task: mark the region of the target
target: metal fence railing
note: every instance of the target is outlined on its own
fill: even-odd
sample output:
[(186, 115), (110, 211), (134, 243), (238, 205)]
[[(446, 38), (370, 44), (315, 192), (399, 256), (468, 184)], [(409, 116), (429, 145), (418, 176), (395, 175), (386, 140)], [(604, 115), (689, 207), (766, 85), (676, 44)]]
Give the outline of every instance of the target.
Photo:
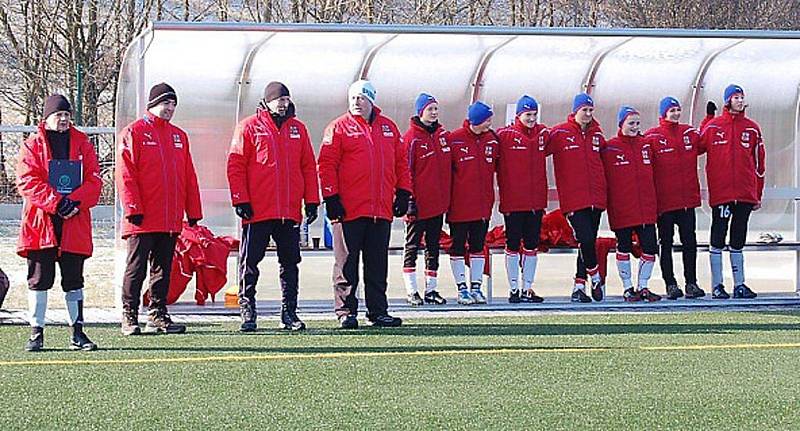
[[(17, 191), (16, 186), (16, 168), (20, 146), (30, 135), (36, 132), (36, 126), (0, 126), (0, 204), (16, 204), (23, 202)], [(114, 148), (115, 129), (108, 127), (80, 127), (78, 128), (88, 135), (97, 152), (100, 166), (100, 172), (103, 184), (100, 200), (100, 205), (114, 205)]]

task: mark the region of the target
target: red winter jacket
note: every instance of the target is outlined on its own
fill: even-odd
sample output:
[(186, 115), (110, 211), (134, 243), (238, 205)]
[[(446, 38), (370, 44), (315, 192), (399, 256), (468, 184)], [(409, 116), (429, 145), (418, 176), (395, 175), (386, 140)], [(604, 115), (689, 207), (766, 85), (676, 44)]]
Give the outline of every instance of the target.
[(608, 141), (601, 151), (601, 156), (607, 181), (608, 213), (609, 225), (612, 230), (647, 224), (655, 224), (657, 219), (657, 207), (652, 165), (651, 147), (647, 139), (642, 136), (631, 137), (622, 135), (621, 130), (617, 136)]
[(765, 166), (765, 148), (761, 132), (757, 123), (746, 117), (744, 113), (734, 114), (725, 108), (723, 114), (708, 123), (703, 131), (699, 147), (700, 154), (707, 153), (706, 174), (709, 193), (709, 205), (713, 206), (736, 201), (760, 205), (764, 186)]
[(697, 164), (698, 148), (700, 137), (698, 130), (688, 125), (668, 121), (662, 118), (659, 126), (646, 131), (645, 136), (651, 145), (651, 151), (658, 208), (658, 215), (671, 211), (699, 207), (701, 203)]
[[(41, 123), (36, 134), (32, 135), (21, 147), (17, 166), (17, 190), (24, 200), (17, 252), (20, 256), (27, 257), (29, 251), (58, 247), (57, 241), (51, 215), (56, 214), (56, 208), (62, 196), (49, 184), (49, 163), (51, 155), (43, 123)], [(60, 246), (60, 252), (67, 252), (91, 257), (93, 249), (91, 216), (90, 209), (98, 203), (102, 185), (96, 152), (85, 134), (70, 126), (69, 160), (82, 161), (82, 185), (67, 196), (72, 200), (80, 202), (78, 214), (64, 221)]]
[(410, 175), (413, 185), (413, 198), (417, 204), (417, 219), (426, 219), (444, 214), (448, 209), (450, 201), (451, 169), (450, 148), (446, 140), (447, 133), (440, 124), (433, 133), (430, 133), (418, 123), (416, 117), (411, 119), (409, 128), (403, 136), (403, 141), (408, 159)]
[(601, 147), (606, 143), (599, 125), (594, 119), (585, 132), (581, 128), (574, 118), (574, 114), (570, 114), (565, 122), (550, 129), (550, 140), (546, 148), (548, 155), (552, 153), (556, 182), (561, 212), (568, 214), (586, 208), (606, 209), (606, 182), (601, 159), (599, 153)]
[(251, 203), (254, 214), (250, 220), (242, 220), (243, 225), (271, 219), (289, 219), (299, 223), (302, 218), (301, 203), (319, 203), (318, 181), (315, 158), (305, 125), (290, 113), (290, 117), (281, 126), (278, 130), (269, 112), (261, 109), (257, 114), (245, 118), (235, 129), (227, 162), (227, 175), (230, 188), (232, 204)]
[(325, 130), (318, 160), (319, 174), (323, 198), (338, 194), (345, 211), (344, 221), (350, 221), (364, 217), (381, 219), (391, 221), (393, 217), (392, 207), (396, 189), (412, 191), (406, 156), (397, 127), (393, 121), (382, 114), (378, 107), (373, 107), (373, 120), (370, 124), (361, 117), (347, 113), (332, 121)]
[(452, 185), (449, 210), (447, 216), (447, 222), (465, 222), (490, 219), (495, 200), (494, 179), (498, 141), (495, 133), (491, 130), (476, 136), (469, 128), (469, 122), (465, 120), (462, 127), (450, 133), (447, 139), (451, 148), (452, 158)]
[(518, 211), (540, 210), (547, 207), (547, 196), (548, 188), (546, 166), (546, 148), (549, 132), (543, 124), (536, 124), (533, 128), (529, 128), (522, 124), (517, 117), (513, 126), (508, 126), (498, 131), (499, 143), (497, 166), (497, 176), (500, 200), (499, 207), (500, 212), (505, 214)]
[[(116, 179), (118, 195), (123, 208), (124, 216), (121, 222), (123, 239), (133, 234), (158, 232), (169, 233), (180, 233), (185, 212), (187, 219), (202, 219), (202, 211), (198, 183), (189, 147), (189, 141), (185, 132), (167, 121), (147, 113), (143, 118), (135, 121), (123, 129), (119, 135), (119, 142), (116, 165)], [(144, 215), (142, 226), (137, 226), (128, 222), (127, 215)]]

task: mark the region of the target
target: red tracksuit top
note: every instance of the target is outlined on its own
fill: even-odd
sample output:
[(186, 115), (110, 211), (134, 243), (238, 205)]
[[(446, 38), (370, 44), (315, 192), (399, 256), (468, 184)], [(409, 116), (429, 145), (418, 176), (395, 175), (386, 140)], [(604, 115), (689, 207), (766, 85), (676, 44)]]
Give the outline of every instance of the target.
[(314, 153), (305, 125), (293, 115), (293, 107), (291, 107), (288, 117), (278, 130), (268, 110), (262, 110), (240, 122), (234, 133), (228, 157), (227, 174), (233, 205), (249, 202), (253, 208), (254, 216), (249, 220), (242, 220), (243, 225), (265, 220), (288, 219), (299, 223), (302, 218), (301, 203), (319, 203), (318, 178)]
[(332, 121), (325, 130), (318, 160), (318, 168), (323, 198), (338, 194), (345, 211), (344, 221), (350, 221), (364, 217), (391, 221), (393, 217), (393, 200), (397, 189), (412, 190), (406, 155), (397, 126), (392, 120), (381, 114), (379, 107), (373, 106), (373, 122), (369, 123), (360, 116), (354, 116), (348, 112)]
[(658, 209), (658, 215), (671, 211), (699, 207), (701, 202), (697, 163), (700, 135), (698, 130), (687, 124), (680, 124), (661, 118), (659, 126), (646, 131), (645, 136), (651, 145), (651, 151)]
[(450, 148), (446, 139), (447, 133), (441, 125), (431, 134), (417, 122), (416, 117), (410, 119), (409, 128), (403, 136), (403, 141), (408, 159), (410, 175), (413, 185), (413, 198), (417, 204), (417, 219), (426, 219), (442, 215), (447, 212), (450, 202), (451, 170)]
[(601, 150), (601, 154), (607, 183), (608, 209), (609, 226), (613, 230), (636, 226), (656, 223), (657, 216), (656, 190), (654, 185), (651, 146), (647, 139), (642, 136), (631, 137), (624, 136), (620, 130), (616, 137), (609, 140)]
[(499, 144), (497, 166), (497, 176), (500, 200), (499, 207), (500, 212), (506, 214), (519, 211), (541, 210), (547, 207), (547, 196), (548, 188), (546, 166), (546, 147), (550, 133), (543, 124), (536, 124), (532, 129), (523, 125), (517, 117), (513, 125), (498, 130)]
[[(49, 163), (52, 158), (43, 123), (41, 123), (36, 134), (27, 139), (21, 147), (17, 167), (17, 189), (23, 200), (23, 208), (16, 253), (23, 257), (27, 257), (29, 251), (59, 247), (50, 215), (56, 214), (57, 205), (62, 196), (49, 184)], [(97, 156), (93, 146), (86, 135), (71, 126), (69, 130), (69, 160), (82, 161), (82, 184), (67, 197), (80, 202), (78, 214), (64, 221), (60, 246), (60, 252), (67, 252), (91, 257), (93, 250), (91, 215), (90, 211), (98, 202), (102, 187)]]
[[(198, 183), (190, 151), (188, 136), (183, 130), (164, 120), (148, 113), (124, 128), (119, 135), (116, 166), (116, 182), (118, 195), (122, 205), (124, 216), (121, 222), (123, 238), (140, 233), (181, 233), (184, 216), (188, 219), (202, 219), (202, 211)], [(144, 215), (141, 227), (128, 222), (127, 215)]]
[(487, 220), (491, 217), (492, 209), (495, 201), (494, 178), (498, 141), (494, 132), (490, 130), (479, 135), (474, 134), (469, 128), (469, 122), (465, 120), (462, 127), (450, 133), (447, 139), (451, 149), (452, 156), (452, 186), (449, 211), (447, 215), (447, 222), (465, 222)]
[(744, 113), (734, 114), (725, 108), (722, 115), (708, 122), (702, 132), (699, 148), (700, 153), (707, 153), (706, 172), (710, 207), (730, 202), (743, 202), (753, 204), (760, 204), (764, 187), (765, 167), (765, 148), (761, 131), (757, 123), (746, 117)]
[(606, 208), (606, 182), (603, 170), (603, 164), (600, 158), (600, 148), (605, 145), (605, 139), (598, 123), (593, 119), (586, 131), (582, 131), (581, 126), (574, 120), (574, 114), (570, 114), (566, 122), (550, 128), (550, 140), (546, 148), (548, 155), (552, 154), (557, 188), (561, 211), (566, 214), (587, 208), (597, 208), (602, 210)]

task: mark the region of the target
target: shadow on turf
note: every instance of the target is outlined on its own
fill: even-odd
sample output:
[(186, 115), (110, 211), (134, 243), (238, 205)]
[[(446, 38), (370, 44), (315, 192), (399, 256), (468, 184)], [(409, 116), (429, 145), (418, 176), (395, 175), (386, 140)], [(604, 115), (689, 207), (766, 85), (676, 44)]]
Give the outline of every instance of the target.
[(560, 351), (566, 349), (579, 351), (583, 350), (590, 351), (599, 348), (606, 350), (625, 350), (625, 347), (585, 346), (486, 346), (455, 345), (455, 346), (426, 345), (422, 346), (376, 346), (372, 347), (366, 346), (340, 347), (323, 346), (317, 347), (295, 347), (233, 346), (180, 346), (138, 347), (113, 347), (100, 349), (109, 352), (128, 352), (137, 351), (146, 352), (157, 351), (161, 352), (226, 353), (277, 354), (307, 354), (316, 355), (347, 353), (407, 353), (439, 351), (443, 352), (452, 351), (456, 352), (471, 351), (482, 351), (493, 352), (499, 350)]

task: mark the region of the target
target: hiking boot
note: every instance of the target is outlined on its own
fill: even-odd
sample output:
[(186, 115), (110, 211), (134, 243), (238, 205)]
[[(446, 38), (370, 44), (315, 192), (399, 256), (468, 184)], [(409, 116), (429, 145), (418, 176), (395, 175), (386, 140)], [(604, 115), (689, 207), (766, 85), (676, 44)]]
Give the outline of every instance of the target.
[(652, 302), (660, 301), (662, 299), (661, 296), (656, 294), (652, 292), (647, 288), (646, 288), (639, 290), (638, 294), (643, 301)]
[(239, 329), (240, 332), (252, 332), (256, 331), (257, 327), (257, 313), (256, 306), (254, 301), (244, 301), (240, 303), (240, 314), (242, 322)]
[(591, 303), (592, 299), (588, 296), (586, 294), (584, 290), (585, 289), (575, 289), (572, 293), (571, 298), (571, 302), (576, 303)]
[(36, 352), (41, 351), (44, 347), (44, 339), (43, 332), (44, 328), (38, 327), (31, 327), (31, 334), (30, 338), (26, 342), (25, 350), (29, 352)]
[(281, 311), (281, 316), (279, 328), (292, 331), (301, 331), (306, 329), (305, 323), (301, 320), (299, 318), (296, 313), (296, 303), (283, 303)]
[(378, 316), (371, 320), (373, 326), (380, 327), (398, 327), (402, 325), (402, 319), (385, 314)]
[(345, 315), (339, 316), (340, 329), (358, 329), (358, 321), (356, 315), (352, 314)]
[(540, 297), (541, 296), (536, 295), (533, 289), (528, 289), (522, 293), (520, 300), (524, 303), (540, 303), (544, 301), (544, 298)]
[(182, 334), (186, 332), (186, 326), (184, 325), (174, 323), (165, 309), (159, 308), (148, 311), (148, 321), (143, 332), (148, 333)]
[(624, 290), (623, 297), (624, 302), (637, 302), (643, 300), (638, 292), (636, 292), (633, 288), (629, 288)]
[(479, 284), (473, 284), (470, 290), (470, 294), (474, 300), (474, 304), (486, 304), (487, 300), (485, 296), (481, 290)]
[(757, 297), (757, 294), (750, 289), (749, 287), (744, 284), (742, 284), (735, 287), (734, 290), (733, 297), (736, 299), (753, 299)]
[(666, 290), (667, 295), (666, 298), (670, 300), (676, 300), (684, 296), (684, 294), (679, 287), (675, 284), (669, 284), (671, 285), (667, 285)]
[(514, 304), (519, 303), (521, 302), (519, 290), (514, 290), (509, 293), (509, 295), (508, 302)]
[(592, 281), (591, 295), (593, 300), (597, 302), (603, 301), (605, 297), (605, 284), (601, 281), (596, 282)]
[(712, 291), (712, 299), (729, 299), (730, 295), (725, 291), (724, 286), (725, 285), (720, 284), (716, 286), (715, 286)]
[(123, 311), (121, 323), (121, 329), (122, 335), (126, 336), (141, 335), (141, 329), (139, 325), (138, 316), (138, 310), (136, 309), (125, 307)]
[(92, 351), (97, 349), (97, 345), (89, 339), (87, 335), (83, 331), (83, 324), (75, 324), (72, 328), (73, 332), (71, 338), (69, 347), (73, 350)]
[(430, 304), (443, 305), (447, 303), (446, 299), (445, 299), (435, 290), (425, 293), (424, 300), (425, 304)]
[(688, 299), (692, 299), (704, 297), (706, 294), (704, 290), (699, 287), (696, 283), (687, 283), (685, 287), (686, 297)]
[(465, 288), (461, 288), (463, 289), (459, 289), (458, 294), (457, 300), (458, 304), (465, 305), (471, 305), (475, 303), (475, 300), (468, 290)]
[(413, 307), (422, 306), (424, 302), (422, 298), (417, 291), (412, 294), (407, 296), (407, 300), (406, 298), (408, 304)]

